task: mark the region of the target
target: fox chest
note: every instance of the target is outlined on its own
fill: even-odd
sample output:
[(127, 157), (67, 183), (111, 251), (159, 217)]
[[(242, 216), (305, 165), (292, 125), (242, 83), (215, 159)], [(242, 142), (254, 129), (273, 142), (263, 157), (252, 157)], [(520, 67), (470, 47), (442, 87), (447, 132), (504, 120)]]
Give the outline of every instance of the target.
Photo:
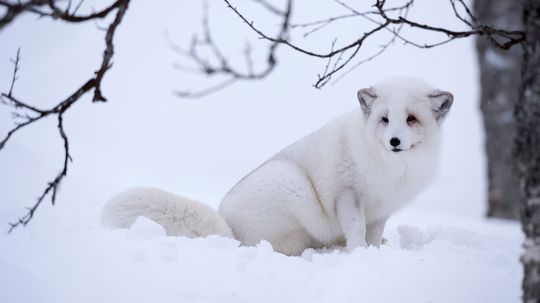
[(416, 167), (409, 165), (401, 165), (403, 166), (383, 167), (374, 167), (358, 176), (355, 186), (360, 201), (365, 209), (366, 215), (374, 220), (389, 216), (393, 212), (412, 200), (427, 184), (432, 176), (422, 170), (422, 167)]

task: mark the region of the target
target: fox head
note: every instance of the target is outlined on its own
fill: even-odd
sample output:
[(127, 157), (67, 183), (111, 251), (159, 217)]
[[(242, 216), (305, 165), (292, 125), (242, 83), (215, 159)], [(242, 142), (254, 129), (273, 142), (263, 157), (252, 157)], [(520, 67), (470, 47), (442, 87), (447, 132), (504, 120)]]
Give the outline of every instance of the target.
[(365, 129), (367, 137), (373, 139), (376, 146), (389, 153), (398, 154), (413, 152), (414, 150), (436, 145), (439, 141), (441, 125), (453, 103), (453, 95), (449, 92), (435, 89), (418, 79), (397, 79), (382, 83), (373, 87), (361, 89), (356, 93), (365, 117)]

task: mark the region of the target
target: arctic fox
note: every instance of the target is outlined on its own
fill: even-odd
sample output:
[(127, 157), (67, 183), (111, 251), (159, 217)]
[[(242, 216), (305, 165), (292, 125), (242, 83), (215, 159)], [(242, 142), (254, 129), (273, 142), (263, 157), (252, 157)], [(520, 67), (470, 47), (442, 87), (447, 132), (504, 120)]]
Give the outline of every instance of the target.
[(400, 78), (359, 90), (357, 94), (360, 108), (337, 118), (321, 128), (280, 151), (238, 182), (224, 197), (217, 212), (204, 204), (157, 189), (149, 188), (135, 188), (113, 197), (102, 210), (102, 225), (110, 227), (129, 227), (138, 216), (145, 216), (164, 226), (168, 235), (199, 237), (214, 234), (235, 238), (245, 245), (255, 245), (262, 240), (270, 241), (275, 251), (290, 255), (298, 255), (308, 248), (343, 245), (349, 250), (370, 245), (379, 246), (382, 242), (385, 222), (392, 213), (412, 199), (433, 177), (438, 160), (441, 125), (454, 100), (451, 93), (435, 89), (418, 79)]

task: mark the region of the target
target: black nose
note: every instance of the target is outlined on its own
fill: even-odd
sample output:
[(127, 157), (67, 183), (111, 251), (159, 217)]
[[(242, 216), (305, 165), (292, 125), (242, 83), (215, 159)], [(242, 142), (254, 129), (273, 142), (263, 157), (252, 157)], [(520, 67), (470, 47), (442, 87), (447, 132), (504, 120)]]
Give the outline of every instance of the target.
[(394, 137), (390, 139), (390, 144), (394, 147), (396, 147), (400, 145), (400, 140), (398, 138)]

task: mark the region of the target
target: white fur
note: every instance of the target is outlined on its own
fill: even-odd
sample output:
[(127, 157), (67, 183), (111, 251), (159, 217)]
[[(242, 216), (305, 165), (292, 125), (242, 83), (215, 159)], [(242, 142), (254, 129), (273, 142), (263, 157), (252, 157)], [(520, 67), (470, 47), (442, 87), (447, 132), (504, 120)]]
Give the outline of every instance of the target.
[[(122, 227), (128, 226), (136, 214), (146, 216), (163, 225), (170, 234), (191, 236), (215, 233), (226, 236), (232, 230), (234, 237), (246, 245), (254, 245), (263, 240), (270, 242), (276, 251), (291, 255), (301, 254), (303, 249), (345, 244), (349, 250), (359, 246), (380, 245), (386, 219), (396, 210), (414, 197), (432, 179), (437, 163), (441, 123), (452, 102), (452, 94), (435, 90), (423, 82), (412, 79), (398, 79), (359, 91), (358, 95), (362, 108), (337, 118), (318, 130), (282, 150), (236, 184), (225, 196), (219, 208), (221, 217), (202, 204), (153, 189), (148, 194), (146, 189), (128, 192), (111, 200), (103, 211), (104, 221), (113, 226)], [(392, 138), (398, 138), (400, 143), (396, 148), (389, 143)], [(408, 123), (406, 118), (413, 114), (417, 122)], [(388, 123), (381, 122), (382, 117), (388, 117)]]
[(139, 216), (144, 216), (158, 223), (164, 227), (167, 234), (171, 236), (202, 237), (215, 234), (227, 237), (232, 237), (232, 233), (224, 219), (211, 208), (203, 203), (179, 196), (159, 189), (146, 187), (137, 187), (118, 194), (108, 201), (102, 210), (101, 223), (103, 226), (113, 228), (128, 228), (134, 223)]

